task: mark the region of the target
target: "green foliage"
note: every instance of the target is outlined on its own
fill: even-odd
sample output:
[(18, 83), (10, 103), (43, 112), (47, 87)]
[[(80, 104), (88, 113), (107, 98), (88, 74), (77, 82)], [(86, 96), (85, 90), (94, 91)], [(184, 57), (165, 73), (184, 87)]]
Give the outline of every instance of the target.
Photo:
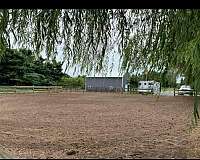
[(57, 85), (57, 83), (64, 74), (62, 72), (62, 64), (53, 60), (51, 62), (44, 59), (42, 57), (36, 58), (34, 54), (29, 50), (22, 49), (18, 50), (13, 50), (7, 49), (1, 62), (0, 63), (0, 84), (3, 85)]
[(25, 83), (25, 84), (32, 85), (39, 85), (46, 84), (45, 81), (45, 76), (41, 74), (35, 73), (26, 73), (23, 75), (23, 79)]
[(135, 88), (139, 87), (138, 86), (138, 83), (140, 79), (140, 77), (135, 75), (132, 75), (129, 79), (130, 89)]
[(180, 85), (185, 85), (186, 83), (184, 79), (182, 77), (181, 80)]
[(75, 88), (84, 89), (84, 83), (85, 77), (83, 76), (79, 76), (75, 78), (71, 78), (69, 75), (65, 75), (62, 71), (62, 64), (54, 59), (50, 61), (41, 57), (36, 58), (36, 56), (29, 50), (22, 49), (18, 50), (13, 50), (7, 49), (7, 50), (1, 62), (0, 63), (0, 84), (3, 85), (33, 85), (40, 86), (59, 85), (63, 86), (67, 88)]
[(58, 83), (58, 85), (62, 86), (66, 88), (71, 88), (84, 89), (85, 87), (84, 88), (85, 84), (85, 78), (84, 76), (72, 77), (63, 76)]
[[(170, 68), (176, 69), (180, 72), (185, 73), (189, 78), (191, 73), (195, 78), (199, 71), (199, 56), (199, 45), (200, 11), (192, 9), (188, 10), (172, 9), (62, 9), (4, 9), (0, 11), (0, 34), (1, 38), (0, 43), (0, 55), (3, 55), (6, 47), (10, 46), (10, 35), (13, 35), (16, 43), (26, 48), (30, 48), (39, 54), (41, 50), (46, 49), (47, 60), (56, 56), (57, 45), (64, 44), (63, 53), (66, 61), (71, 65), (81, 63), (81, 70), (88, 72), (95, 68), (97, 72), (101, 70), (109, 51), (109, 46), (115, 45), (119, 46), (119, 52), (121, 56), (123, 70), (129, 70), (133, 71), (150, 68), (148, 71), (154, 70), (160, 72)], [(190, 78), (190, 84), (194, 80)]]
[[(149, 68), (152, 70), (164, 71), (165, 69), (178, 68), (178, 72), (183, 72), (187, 75), (191, 74), (196, 76), (198, 74), (199, 44), (200, 35), (199, 31), (200, 25), (200, 11), (192, 9), (188, 10), (174, 9), (47, 9), (4, 9), (0, 11), (0, 50), (1, 56), (10, 44), (10, 34), (14, 37), (16, 43), (26, 48), (30, 48), (39, 54), (41, 50), (46, 49), (47, 59), (55, 57), (57, 48), (56, 47), (62, 43), (64, 45), (63, 52), (66, 62), (74, 64), (81, 63), (82, 71), (90, 71), (95, 68), (97, 72), (102, 69), (103, 63), (109, 52), (109, 46), (114, 47), (110, 44), (115, 44), (119, 46), (119, 52), (121, 56), (123, 70), (132, 70), (132, 71)], [(190, 79), (191, 84), (194, 81)]]

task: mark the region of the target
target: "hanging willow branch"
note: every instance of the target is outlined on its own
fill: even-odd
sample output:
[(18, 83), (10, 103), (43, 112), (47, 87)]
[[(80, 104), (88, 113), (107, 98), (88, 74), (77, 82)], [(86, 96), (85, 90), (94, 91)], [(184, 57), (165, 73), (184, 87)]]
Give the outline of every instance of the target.
[[(185, 63), (190, 63), (194, 66), (192, 62), (188, 59), (193, 51), (190, 49), (196, 44), (196, 40), (199, 36), (199, 10), (173, 10), (159, 9), (153, 10), (147, 9), (141, 10), (113, 9), (92, 9), (88, 10), (80, 9), (69, 9), (65, 10), (59, 9), (35, 9), (31, 10), (25, 9), (13, 9), (7, 10), (5, 9), (0, 11), (0, 50), (3, 51), (7, 47), (14, 44), (10, 44), (11, 40), (21, 46), (28, 48), (34, 49), (38, 54), (45, 49), (48, 58), (55, 55), (58, 45), (63, 45), (63, 54), (66, 59), (65, 60), (73, 65), (74, 64), (81, 63), (83, 67), (81, 68), (92, 68), (95, 62), (96, 71), (101, 71), (105, 56), (111, 51), (109, 50), (111, 43), (115, 41), (118, 47), (123, 62), (122, 68), (127, 70), (131, 69), (136, 70), (143, 68), (148, 68), (148, 66), (152, 69), (165, 70), (167, 66), (176, 68)], [(186, 69), (184, 68), (181, 72)]]

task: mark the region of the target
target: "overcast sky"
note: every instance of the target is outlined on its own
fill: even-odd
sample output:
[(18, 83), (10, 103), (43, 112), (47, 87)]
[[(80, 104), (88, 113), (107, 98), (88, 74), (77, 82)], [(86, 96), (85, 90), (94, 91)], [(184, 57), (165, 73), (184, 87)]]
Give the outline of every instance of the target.
[[(85, 73), (81, 74), (80, 69), (80, 64), (77, 64), (76, 66), (77, 68), (75, 74), (74, 71), (75, 71), (74, 68), (76, 67), (70, 68), (66, 71), (66, 75), (67, 74), (73, 77), (80, 75), (95, 76), (101, 76), (114, 77), (121, 76), (120, 73), (119, 69), (120, 55), (117, 53), (111, 53), (109, 54), (108, 55), (109, 59), (108, 62), (108, 70), (101, 74), (101, 73), (98, 74), (94, 72), (90, 73), (92, 74), (87, 74)], [(60, 52), (59, 54), (58, 52), (57, 60), (62, 60), (62, 52)], [(62, 65), (63, 71), (64, 72), (66, 65), (66, 63), (64, 63), (63, 67)], [(112, 70), (110, 69), (112, 66)], [(112, 65), (113, 62), (113, 67)]]

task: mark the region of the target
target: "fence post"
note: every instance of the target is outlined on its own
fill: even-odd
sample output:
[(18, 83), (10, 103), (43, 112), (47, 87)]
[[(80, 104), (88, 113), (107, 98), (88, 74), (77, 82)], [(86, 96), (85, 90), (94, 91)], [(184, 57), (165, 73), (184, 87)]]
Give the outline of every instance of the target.
[(175, 87), (174, 89), (174, 97), (175, 95)]

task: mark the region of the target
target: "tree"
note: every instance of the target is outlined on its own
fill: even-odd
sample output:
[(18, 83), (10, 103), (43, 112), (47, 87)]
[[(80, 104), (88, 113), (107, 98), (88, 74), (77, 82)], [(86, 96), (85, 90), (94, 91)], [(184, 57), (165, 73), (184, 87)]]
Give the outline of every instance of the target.
[[(62, 43), (64, 47), (63, 53), (65, 56), (64, 60), (72, 64), (81, 63), (81, 70), (88, 72), (95, 68), (98, 73), (102, 68), (110, 48), (113, 44), (119, 46), (119, 53), (121, 54), (122, 66), (122, 70), (133, 72), (135, 71), (148, 69), (148, 72), (157, 71), (160, 73), (172, 69), (177, 69), (178, 74), (184, 74), (188, 82), (193, 85), (196, 91), (195, 95), (199, 94), (200, 88), (200, 80), (199, 76), (200, 72), (200, 31), (200, 11), (192, 9), (131, 9), (68, 9), (64, 10), (58, 9), (34, 9), (30, 10), (24, 9), (5, 9), (0, 11), (0, 22), (1, 26), (0, 31), (0, 51), (2, 54), (6, 47), (11, 46), (9, 33), (11, 33), (18, 44), (33, 49), (39, 54), (41, 50), (45, 48), (48, 59), (55, 56), (56, 46)], [(195, 102), (194, 116), (198, 118), (197, 105)]]
[(7, 49), (0, 63), (0, 83), (3, 84), (11, 84), (9, 85), (19, 84), (23, 83), (23, 74), (29, 72), (31, 68), (30, 66), (34, 58), (31, 51), (29, 50), (24, 50), (20, 49), (19, 51), (17, 50), (11, 50)]
[(62, 66), (61, 62), (58, 62), (54, 60), (50, 61), (48, 61), (42, 58), (43, 57), (36, 58), (32, 51), (28, 50), (21, 49), (19, 50), (13, 50), (7, 49), (5, 54), (3, 58), (0, 63), (0, 84), (3, 85), (57, 85), (57, 83), (61, 78), (64, 74), (62, 72)]

